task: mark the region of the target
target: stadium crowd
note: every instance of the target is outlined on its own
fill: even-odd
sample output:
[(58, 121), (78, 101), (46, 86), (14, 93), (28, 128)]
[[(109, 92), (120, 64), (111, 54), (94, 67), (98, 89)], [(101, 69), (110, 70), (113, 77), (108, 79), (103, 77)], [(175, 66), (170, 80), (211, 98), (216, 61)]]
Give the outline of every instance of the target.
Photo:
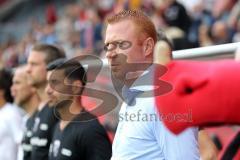
[(188, 1), (176, 0), (119, 0), (115, 1), (111, 0), (80, 0), (78, 2), (64, 6), (63, 13), (59, 13), (53, 3), (48, 4), (44, 11), (44, 15), (41, 20), (32, 18), (29, 23), (25, 23), (32, 28), (18, 41), (14, 40), (14, 36), (10, 36), (0, 43), (1, 66), (14, 67), (25, 63), (31, 47), (35, 42), (39, 42), (59, 45), (66, 50), (67, 56), (70, 57), (83, 53), (91, 53), (103, 57), (102, 51), (103, 45), (103, 41), (104, 20), (106, 16), (124, 9), (141, 9), (151, 17), (157, 29), (161, 29), (165, 31), (169, 38), (172, 38), (175, 43), (174, 50), (213, 45), (239, 41), (239, 8), (240, 3), (236, 0), (224, 0), (220, 3), (216, 0), (192, 0)]

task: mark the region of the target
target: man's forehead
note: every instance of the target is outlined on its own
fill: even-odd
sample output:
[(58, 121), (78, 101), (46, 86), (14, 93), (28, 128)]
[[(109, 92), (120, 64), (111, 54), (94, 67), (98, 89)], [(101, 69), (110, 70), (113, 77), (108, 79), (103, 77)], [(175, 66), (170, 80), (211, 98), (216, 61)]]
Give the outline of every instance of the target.
[[(52, 75), (52, 71), (47, 71), (47, 80), (49, 80), (51, 75)], [(51, 78), (52, 78), (52, 77), (51, 76)]]
[(15, 72), (14, 73), (13, 79), (27, 78), (27, 76), (26, 67), (22, 68), (17, 68)]
[(13, 82), (16, 82), (27, 83), (27, 75), (23, 74), (19, 74), (21, 75), (14, 75), (13, 78)]
[(16, 69), (14, 73), (14, 75), (17, 74), (22, 74), (27, 73), (27, 65), (23, 65), (25, 66), (21, 66), (17, 68)]
[(105, 43), (108, 43), (109, 41), (114, 40), (121, 39), (121, 37), (126, 37), (129, 31), (131, 31), (131, 32), (135, 30), (135, 26), (133, 22), (129, 20), (125, 20), (111, 24), (108, 24), (106, 29), (105, 38)]
[(47, 80), (51, 80), (49, 79), (53, 80), (56, 80), (63, 79), (65, 75), (64, 74), (64, 70), (60, 69), (54, 69), (56, 70), (48, 71), (47, 74)]
[(112, 23), (113, 24), (108, 24), (106, 29), (107, 31), (112, 30), (124, 30), (126, 31), (130, 29), (130, 28), (134, 28), (135, 26), (134, 22), (129, 20), (121, 20), (123, 21)]
[(30, 52), (28, 59), (28, 61), (35, 62), (43, 62), (41, 61), (46, 62), (44, 61), (45, 59), (45, 54), (39, 51), (34, 51), (34, 50)]

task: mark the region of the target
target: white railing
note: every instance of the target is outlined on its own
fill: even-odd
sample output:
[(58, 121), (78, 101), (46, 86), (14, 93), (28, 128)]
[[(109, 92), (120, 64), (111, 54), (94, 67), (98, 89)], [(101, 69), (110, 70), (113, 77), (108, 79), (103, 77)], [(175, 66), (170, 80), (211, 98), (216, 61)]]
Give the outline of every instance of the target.
[(176, 59), (182, 59), (197, 58), (202, 57), (217, 56), (227, 54), (233, 54), (236, 50), (239, 46), (240, 48), (240, 42), (236, 42), (238, 43), (232, 43), (219, 45), (204, 47), (196, 48), (192, 49), (188, 49), (175, 51), (173, 53), (173, 58)]

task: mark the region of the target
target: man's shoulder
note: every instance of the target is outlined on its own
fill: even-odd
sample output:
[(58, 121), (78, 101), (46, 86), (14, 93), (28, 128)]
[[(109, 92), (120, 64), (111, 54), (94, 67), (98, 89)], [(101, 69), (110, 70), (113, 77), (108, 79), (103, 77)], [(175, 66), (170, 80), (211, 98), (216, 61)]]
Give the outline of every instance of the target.
[(22, 119), (23, 117), (22, 113), (21, 113), (20, 109), (16, 108), (18, 107), (12, 104), (8, 103), (3, 107), (0, 113), (1, 114), (1, 118), (4, 119), (4, 118), (9, 119), (9, 118), (11, 119), (15, 118), (13, 119)]
[(137, 98), (137, 102), (135, 107), (137, 107), (134, 109), (138, 110), (140, 109), (142, 110), (146, 113), (156, 113), (156, 109), (155, 102), (153, 95), (152, 97), (148, 96), (150, 97), (141, 97)]
[(48, 120), (53, 121), (58, 121), (60, 116), (59, 115), (55, 108), (56, 107), (51, 107), (47, 104), (41, 109), (43, 110), (38, 111), (35, 116), (36, 117), (38, 117), (44, 121), (50, 121)]

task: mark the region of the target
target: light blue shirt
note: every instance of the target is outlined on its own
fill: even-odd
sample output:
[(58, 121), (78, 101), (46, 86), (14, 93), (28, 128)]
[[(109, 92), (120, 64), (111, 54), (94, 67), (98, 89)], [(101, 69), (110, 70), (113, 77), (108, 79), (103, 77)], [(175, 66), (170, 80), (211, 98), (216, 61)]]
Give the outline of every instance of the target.
[(131, 89), (142, 91), (137, 94), (137, 96), (133, 105), (129, 105), (123, 101), (119, 114), (119, 122), (113, 143), (113, 154), (111, 160), (200, 160), (198, 145), (198, 128), (190, 128), (178, 135), (173, 134), (165, 127), (163, 123), (160, 119), (155, 105), (155, 101), (153, 96), (146, 98), (139, 98), (146, 90), (150, 90), (154, 87), (150, 86), (145, 86), (135, 87), (132, 85)]

